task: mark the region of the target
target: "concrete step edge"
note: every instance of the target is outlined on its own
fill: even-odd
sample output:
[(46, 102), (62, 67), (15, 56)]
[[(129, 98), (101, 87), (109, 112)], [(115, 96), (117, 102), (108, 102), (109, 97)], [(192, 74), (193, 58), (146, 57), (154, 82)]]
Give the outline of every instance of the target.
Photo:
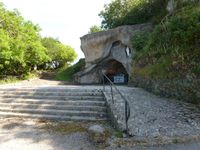
[(0, 96), (5, 96), (9, 95), (14, 96), (14, 95), (16, 96), (23, 95), (34, 96), (32, 95), (43, 96), (62, 96), (60, 97), (65, 96), (65, 97), (76, 96), (80, 96), (85, 97), (83, 96), (88, 97), (104, 97), (103, 94), (89, 93), (77, 93), (79, 92), (75, 93), (76, 92), (72, 93), (68, 92), (70, 93), (61, 93), (53, 92), (55, 93), (51, 92), (46, 93), (44, 92), (7, 92), (1, 93), (0, 91)]
[(63, 110), (95, 110), (99, 112), (102, 111), (106, 111), (107, 107), (105, 106), (90, 106), (74, 105), (68, 105), (70, 104), (64, 105), (58, 105), (42, 104), (39, 105), (37, 104), (15, 103), (6, 104), (8, 103), (0, 103), (0, 108), (8, 108), (12, 109), (19, 108), (17, 109), (21, 108), (20, 109), (26, 108), (43, 109), (50, 109), (54, 110), (52, 109)]
[(93, 121), (100, 120), (98, 121), (103, 120), (108, 120), (108, 118), (106, 117), (99, 118), (97, 117), (89, 117), (83, 116), (85, 117), (81, 116), (64, 116), (54, 115), (50, 115), (32, 114), (22, 113), (6, 112), (0, 112), (0, 116), (1, 118), (10, 117), (18, 117), (29, 118), (42, 119), (57, 120), (73, 121)]
[[(29, 109), (31, 108), (27, 109), (22, 108), (24, 109), (18, 109), (14, 108), (16, 109), (4, 108), (0, 107), (0, 111), (11, 111), (11, 112), (15, 111), (19, 111), (23, 112), (22, 111), (26, 112), (27, 111), (35, 113), (56, 113), (71, 114), (69, 113), (76, 114), (98, 114), (100, 113), (97, 111), (85, 111), (69, 110), (63, 110), (47, 109)], [(100, 114), (106, 114), (106, 112), (101, 112)]]
[(102, 93), (102, 89), (79, 89), (81, 88), (68, 89), (60, 88), (62, 89), (58, 88), (24, 88), (20, 87), (22, 88), (0, 88), (0, 92), (15, 91), (30, 91), (28, 92), (34, 91), (35, 93), (35, 91), (50, 92), (76, 92), (74, 93), (79, 92), (86, 92), (95, 93), (93, 92), (98, 93)]
[(41, 102), (45, 104), (46, 103), (60, 103), (58, 102), (65, 103), (101, 103), (103, 104), (107, 101), (103, 100), (74, 100), (76, 99), (70, 100), (60, 100), (44, 99), (28, 99), (18, 98), (16, 99), (10, 98), (8, 99), (0, 99), (0, 103), (8, 103), (17, 102), (17, 103), (21, 102), (25, 103), (28, 102), (26, 103), (33, 102)]
[(81, 100), (89, 99), (93, 99), (104, 100), (104, 97), (102, 96), (57, 96), (49, 95), (51, 96), (41, 95), (16, 95), (9, 94), (5, 95), (0, 95), (0, 99), (11, 98), (30, 98), (30, 99), (32, 98), (37, 99), (35, 98), (40, 99), (83, 99)]
[(68, 105), (70, 104), (76, 106), (81, 106), (79, 105), (84, 106), (105, 106), (106, 104), (106, 102), (104, 101), (84, 101), (80, 100), (79, 102), (78, 100), (70, 101), (72, 100), (68, 101), (61, 101), (59, 100), (55, 101), (49, 100), (51, 101), (45, 100), (47, 101), (37, 100), (29, 100), (31, 99), (27, 100), (27, 99), (25, 100), (16, 100), (12, 101), (14, 100), (7, 101), (9, 100), (3, 101), (0, 102), (3, 103), (10, 105), (8, 104), (10, 104), (14, 102), (14, 103), (23, 104), (39, 104), (37, 105), (44, 104), (59, 105)]

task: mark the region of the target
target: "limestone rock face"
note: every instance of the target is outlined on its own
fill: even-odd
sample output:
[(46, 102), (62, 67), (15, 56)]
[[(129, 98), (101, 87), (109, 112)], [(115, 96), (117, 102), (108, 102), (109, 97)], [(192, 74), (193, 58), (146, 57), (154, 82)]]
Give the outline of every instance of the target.
[(152, 25), (150, 24), (140, 24), (138, 25), (129, 25), (117, 27), (117, 28), (86, 35), (82, 37), (81, 38), (81, 48), (85, 56), (86, 65), (84, 71), (77, 73), (74, 77), (74, 81), (78, 83), (100, 83), (102, 78), (101, 77), (100, 70), (105, 70), (107, 74), (119, 74), (123, 73), (125, 74), (129, 74), (131, 73), (131, 69), (132, 55), (134, 55), (134, 48), (131, 47), (130, 39), (139, 31), (148, 31), (152, 29)]
[(89, 65), (95, 64), (103, 58), (104, 58), (109, 55), (111, 49), (114, 42), (120, 41), (123, 44), (131, 48), (130, 42), (130, 38), (137, 32), (143, 30), (148, 30), (151, 28), (151, 24), (142, 24), (140, 25), (133, 25), (127, 26), (129, 25), (123, 26), (117, 27), (117, 28), (99, 32), (91, 34), (88, 34), (82, 37), (81, 38), (81, 48), (85, 56), (86, 63), (86, 67), (91, 66)]

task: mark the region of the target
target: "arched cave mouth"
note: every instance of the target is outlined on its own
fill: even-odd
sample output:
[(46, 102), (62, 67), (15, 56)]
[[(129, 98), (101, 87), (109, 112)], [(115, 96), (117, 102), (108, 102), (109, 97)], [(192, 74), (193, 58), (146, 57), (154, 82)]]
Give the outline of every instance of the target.
[[(116, 84), (127, 84), (128, 82), (128, 74), (125, 68), (122, 63), (121, 63), (118, 61), (114, 59), (110, 59), (112, 60), (109, 60), (104, 64), (103, 69), (105, 73), (112, 82)], [(107, 84), (108, 82), (108, 81), (104, 76), (104, 80)]]

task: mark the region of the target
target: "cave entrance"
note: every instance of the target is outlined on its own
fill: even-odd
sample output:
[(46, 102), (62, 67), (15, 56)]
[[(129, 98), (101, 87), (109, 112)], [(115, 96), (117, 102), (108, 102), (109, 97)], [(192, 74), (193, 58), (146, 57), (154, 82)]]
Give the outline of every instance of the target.
[[(104, 65), (103, 69), (105, 73), (112, 82), (116, 84), (127, 84), (128, 82), (128, 74), (122, 63), (120, 63), (120, 62), (113, 59), (108, 61), (104, 64)], [(108, 80), (104, 78), (106, 83), (107, 81), (108, 83)]]

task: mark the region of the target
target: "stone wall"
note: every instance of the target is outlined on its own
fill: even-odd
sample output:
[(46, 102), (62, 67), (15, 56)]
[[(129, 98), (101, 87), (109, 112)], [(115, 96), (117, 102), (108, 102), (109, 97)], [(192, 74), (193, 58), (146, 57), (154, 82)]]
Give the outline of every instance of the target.
[(148, 78), (140, 77), (133, 77), (131, 80), (130, 86), (131, 85), (143, 88), (150, 92), (163, 97), (175, 98), (182, 101), (198, 104), (200, 104), (200, 79), (193, 79), (191, 78), (179, 80), (157, 80)]

